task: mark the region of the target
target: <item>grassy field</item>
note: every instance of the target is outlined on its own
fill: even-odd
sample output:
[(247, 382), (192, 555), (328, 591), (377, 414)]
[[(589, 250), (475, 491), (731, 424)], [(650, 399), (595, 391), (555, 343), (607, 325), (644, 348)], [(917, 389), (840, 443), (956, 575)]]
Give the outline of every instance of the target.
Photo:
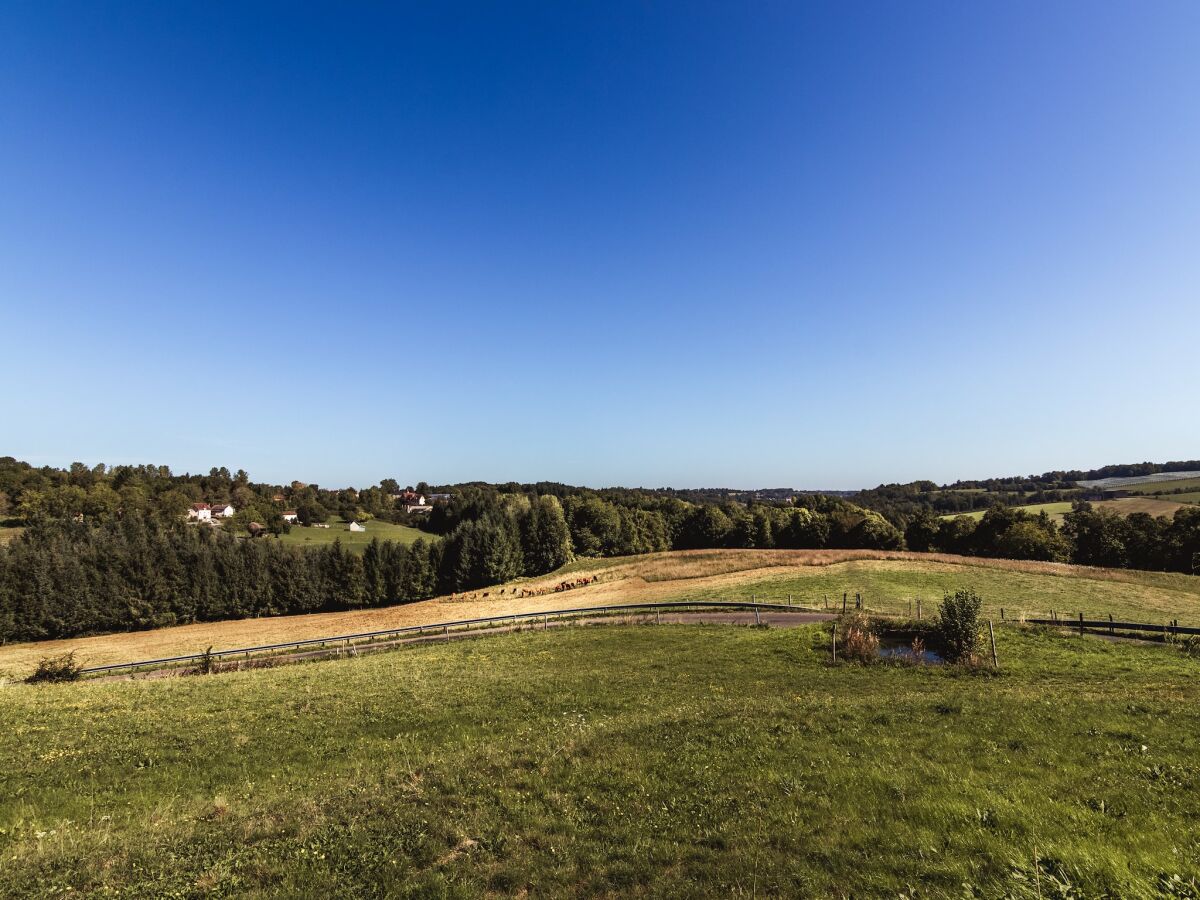
[(16, 539), (25, 529), (20, 526), (0, 526), (0, 545), (6, 544)]
[(1003, 670), (999, 677), (895, 666), (826, 665), (826, 635), (818, 626), (784, 631), (722, 626), (645, 626), (531, 632), (373, 656), (214, 676), (100, 684), (4, 687), (0, 714), (0, 896), (25, 896), (625, 896), (1192, 897), (1180, 885), (1200, 872), (1200, 664), (1169, 648), (1114, 644), (1007, 627), (997, 634)]
[[(989, 614), (1044, 616), (1052, 609), (1068, 614), (1117, 615), (1157, 622), (1175, 618), (1200, 625), (1200, 578), (1177, 574), (1151, 573), (917, 553), (833, 550), (805, 551), (708, 550), (665, 553), (636, 557), (576, 561), (562, 572), (493, 589), (386, 608), (285, 617), (200, 623), (156, 630), (0, 647), (0, 677), (23, 677), (44, 656), (74, 650), (88, 666), (202, 652), (208, 646), (223, 649), (517, 612), (663, 600), (756, 598), (818, 605), (839, 600), (842, 592), (861, 592), (870, 608), (906, 613), (909, 601), (920, 596), (927, 606), (958, 587), (974, 587), (983, 597)], [(597, 576), (598, 582), (567, 592), (521, 598), (518, 590), (550, 588), (566, 576)]]
[(1133, 484), (1122, 487), (1121, 489), (1130, 493), (1153, 495), (1162, 494), (1169, 498), (1173, 495), (1163, 493), (1183, 489), (1200, 492), (1200, 477)]
[[(1133, 497), (1092, 502), (1093, 509), (1106, 510), (1122, 515), (1130, 515), (1137, 512), (1144, 512), (1154, 516), (1172, 517), (1178, 509), (1197, 501), (1188, 499), (1192, 494), (1175, 496), (1165, 495), (1161, 497), (1149, 496)], [(1073, 503), (1068, 501), (1014, 507), (1033, 516), (1045, 511), (1049, 517), (1061, 524), (1065, 514), (1071, 511)], [(963, 514), (978, 521), (985, 513), (984, 509)], [(954, 518), (954, 515), (940, 516), (941, 519)], [(1195, 497), (1200, 498), (1200, 493), (1196, 493)]]
[(374, 537), (409, 545), (419, 538), (429, 540), (431, 536), (415, 528), (374, 519), (364, 522), (366, 532), (349, 532), (347, 523), (336, 517), (328, 519), (329, 528), (318, 528), (293, 525), (290, 532), (279, 537), (279, 541), (286, 544), (311, 547), (331, 544), (336, 540), (352, 552), (361, 553)]

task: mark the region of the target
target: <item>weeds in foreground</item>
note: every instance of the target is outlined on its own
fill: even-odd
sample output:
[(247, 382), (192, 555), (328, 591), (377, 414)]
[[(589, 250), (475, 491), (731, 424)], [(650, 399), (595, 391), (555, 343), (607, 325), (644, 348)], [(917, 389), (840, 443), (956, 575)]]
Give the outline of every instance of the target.
[(864, 664), (874, 662), (878, 659), (879, 637), (871, 620), (862, 612), (855, 612), (842, 617), (839, 624), (841, 639), (839, 653), (844, 658), (857, 661)]

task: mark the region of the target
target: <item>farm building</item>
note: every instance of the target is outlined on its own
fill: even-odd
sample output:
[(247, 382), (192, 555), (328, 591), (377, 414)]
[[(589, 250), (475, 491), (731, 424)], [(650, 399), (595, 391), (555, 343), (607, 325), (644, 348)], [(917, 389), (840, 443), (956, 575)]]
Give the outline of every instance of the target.
[(296, 523), (298, 516), (296, 510), (286, 510), (281, 514), (284, 521), (290, 524)]
[(188, 511), (188, 518), (202, 522), (211, 521), (212, 513), (211, 507), (206, 503), (194, 503)]
[(366, 530), (365, 526), (360, 524), (355, 521), (351, 521), (347, 529), (352, 532), (365, 532)]
[(230, 518), (234, 516), (236, 510), (229, 503), (215, 503), (210, 508), (210, 513), (212, 517)]

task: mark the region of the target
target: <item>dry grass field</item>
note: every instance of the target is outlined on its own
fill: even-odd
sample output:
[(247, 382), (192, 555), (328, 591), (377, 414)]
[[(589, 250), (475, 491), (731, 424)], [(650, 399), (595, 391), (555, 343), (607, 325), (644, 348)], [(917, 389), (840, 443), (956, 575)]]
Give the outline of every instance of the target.
[[(1200, 578), (1174, 574), (1109, 570), (1050, 563), (984, 559), (938, 554), (852, 550), (787, 551), (708, 550), (663, 553), (637, 557), (577, 561), (558, 573), (461, 595), (378, 609), (194, 624), (149, 631), (0, 646), (0, 676), (16, 678), (30, 671), (41, 657), (74, 650), (87, 666), (204, 652), (206, 646), (223, 649), (485, 616), (564, 608), (678, 599), (750, 599), (816, 605), (860, 592), (870, 608), (904, 613), (910, 600), (921, 596), (928, 609), (948, 590), (973, 586), (983, 597), (992, 616), (1003, 606), (1009, 616), (1046, 614), (1050, 610), (1143, 617), (1155, 622), (1169, 618), (1200, 623)], [(520, 589), (550, 588), (565, 579), (596, 575), (597, 582), (570, 591), (520, 598)]]

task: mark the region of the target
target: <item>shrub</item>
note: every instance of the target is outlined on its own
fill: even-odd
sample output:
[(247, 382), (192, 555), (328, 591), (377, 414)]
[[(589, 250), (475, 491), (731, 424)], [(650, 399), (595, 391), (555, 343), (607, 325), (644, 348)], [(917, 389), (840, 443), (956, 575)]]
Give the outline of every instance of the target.
[(216, 669), (216, 659), (212, 652), (211, 644), (200, 657), (195, 670), (196, 674), (205, 675), (212, 674)]
[(858, 612), (842, 616), (838, 629), (840, 637), (839, 655), (844, 658), (856, 660), (863, 663), (874, 662), (878, 657), (879, 639), (869, 619), (863, 613)]
[(41, 683), (71, 682), (80, 679), (82, 672), (82, 666), (76, 662), (74, 650), (61, 656), (55, 657), (43, 657), (39, 662), (36, 669), (25, 681), (30, 684)]
[(1177, 646), (1180, 652), (1191, 658), (1195, 658), (1200, 657), (1200, 636), (1192, 635), (1187, 635), (1177, 640)]
[(939, 636), (944, 647), (947, 660), (951, 662), (967, 662), (973, 657), (979, 645), (981, 600), (973, 590), (957, 590), (953, 595), (946, 594), (940, 606), (936, 625)]

